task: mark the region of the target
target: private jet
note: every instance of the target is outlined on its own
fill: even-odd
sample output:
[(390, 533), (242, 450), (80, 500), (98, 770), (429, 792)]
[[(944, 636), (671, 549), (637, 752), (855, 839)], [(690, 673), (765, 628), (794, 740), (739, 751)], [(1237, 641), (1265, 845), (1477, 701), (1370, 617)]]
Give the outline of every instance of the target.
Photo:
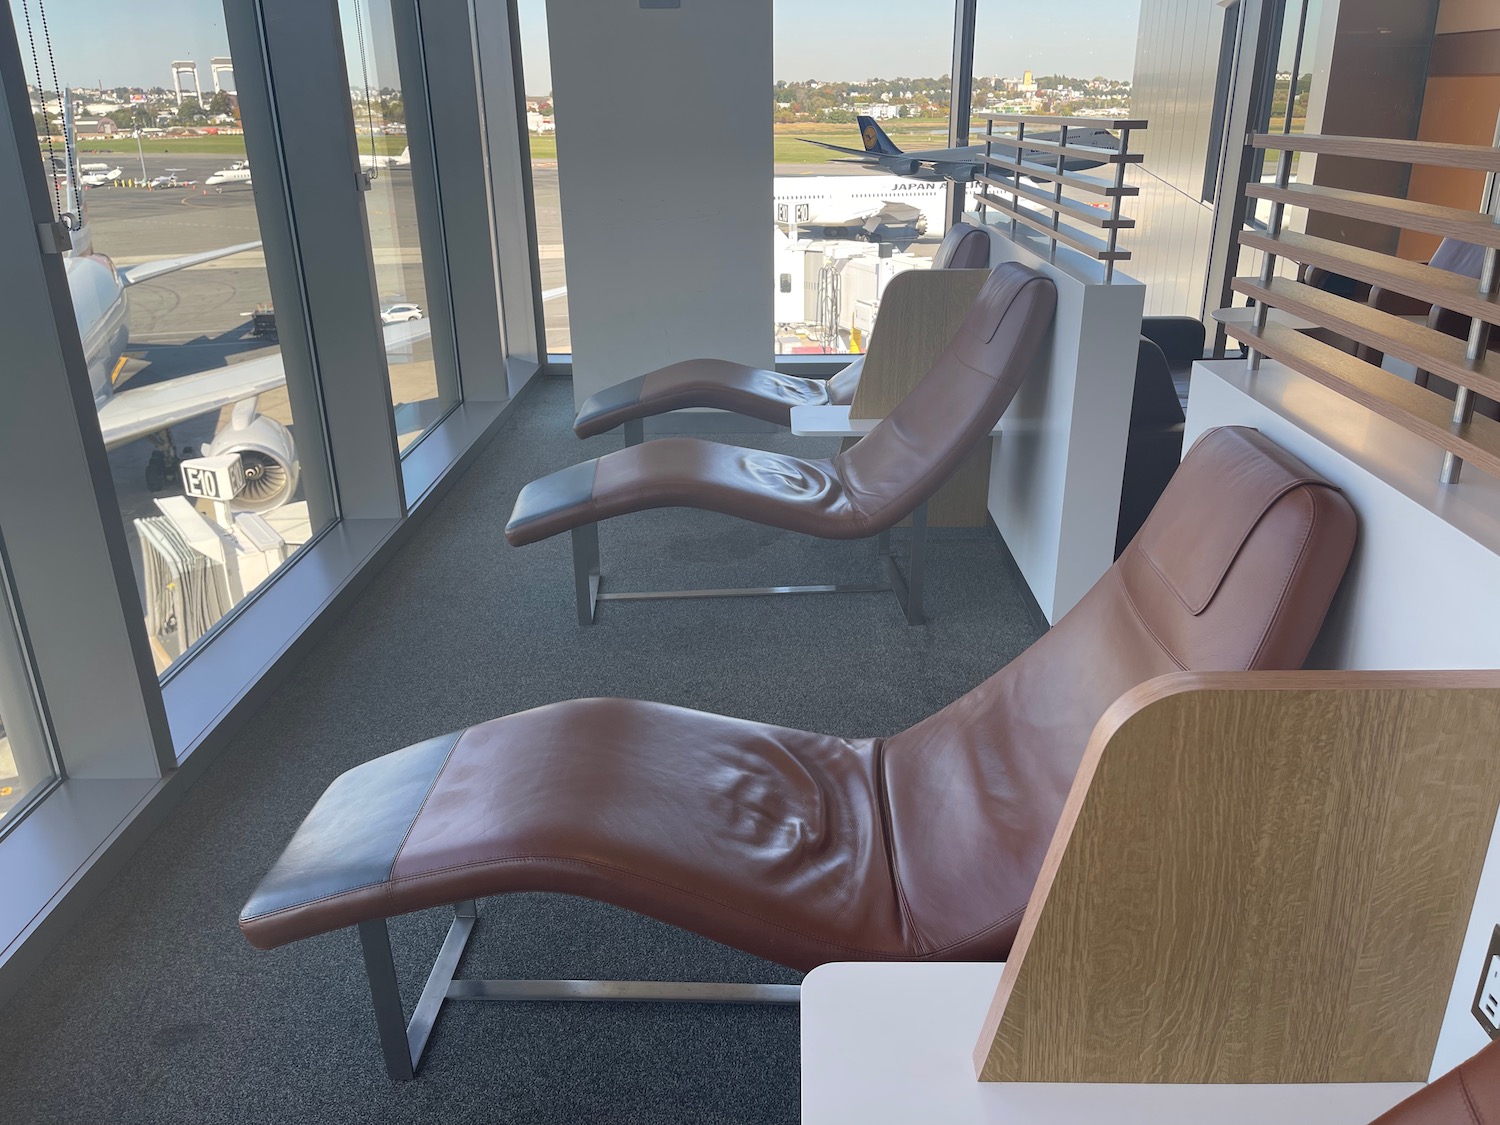
[(362, 171), (369, 171), (381, 169), (410, 167), (411, 162), (409, 146), (396, 156), (361, 154), (359, 158)]
[(91, 172), (78, 177), (80, 183), (89, 187), (100, 187), (105, 186), (120, 178), (123, 174), (123, 169), (117, 166), (112, 169)]
[(219, 187), (222, 191), (222, 185), (229, 184), (239, 184), (250, 185), (252, 181), (250, 168), (248, 161), (240, 161), (232, 163), (229, 168), (216, 171), (204, 180), (205, 186)]

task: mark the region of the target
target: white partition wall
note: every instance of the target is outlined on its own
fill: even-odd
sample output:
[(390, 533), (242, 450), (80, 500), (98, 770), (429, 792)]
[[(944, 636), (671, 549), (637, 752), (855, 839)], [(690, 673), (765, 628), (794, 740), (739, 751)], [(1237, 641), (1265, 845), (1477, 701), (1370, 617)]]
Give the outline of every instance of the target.
[(772, 365), (772, 11), (771, 0), (681, 0), (681, 7), (664, 7), (664, 0), (549, 0), (548, 10), (561, 203), (572, 339), (575, 400), (668, 363), (699, 356), (714, 356), (764, 367)]
[(1057, 285), (1058, 304), (1051, 340), (1003, 418), (992, 459), (989, 512), (1048, 621), (1056, 623), (1113, 563), (1139, 334), (1144, 303), (1144, 286), (1117, 273), (1112, 284), (1105, 284), (1103, 265), (1061, 245), (1051, 254), (1047, 240), (1021, 233), (1016, 240), (991, 226), (991, 264), (1014, 260), (1048, 275)]

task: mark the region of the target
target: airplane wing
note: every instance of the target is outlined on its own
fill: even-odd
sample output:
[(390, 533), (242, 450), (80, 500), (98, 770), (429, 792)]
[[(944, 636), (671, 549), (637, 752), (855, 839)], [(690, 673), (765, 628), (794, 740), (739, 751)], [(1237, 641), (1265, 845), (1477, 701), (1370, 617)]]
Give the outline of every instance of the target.
[(856, 156), (866, 163), (876, 163), (880, 154), (851, 148), (806, 138), (797, 138), (798, 140), (824, 148)]
[(224, 257), (258, 248), (262, 245), (259, 240), (180, 257), (156, 260), (118, 269), (117, 273), (122, 284), (128, 287), (187, 268)]
[[(286, 378), (280, 350), (273, 354), (116, 393), (98, 412), (106, 449), (111, 449), (157, 432), (184, 421), (255, 396), (283, 385)], [(387, 350), (407, 347), (430, 336), (430, 322), (425, 319), (384, 326)]]

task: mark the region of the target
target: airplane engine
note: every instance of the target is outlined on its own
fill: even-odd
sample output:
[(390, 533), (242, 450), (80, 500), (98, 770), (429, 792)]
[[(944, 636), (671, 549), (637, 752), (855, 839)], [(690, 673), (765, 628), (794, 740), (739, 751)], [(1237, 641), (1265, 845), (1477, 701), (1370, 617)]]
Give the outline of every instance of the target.
[(300, 471), (293, 438), (285, 426), (265, 415), (248, 412), (245, 418), (237, 407), (229, 425), (219, 432), (202, 450), (202, 456), (236, 454), (240, 456), (245, 478), (245, 488), (231, 505), (237, 510), (263, 513), (288, 503), (296, 492)]
[(885, 163), (887, 168), (895, 174), (905, 176), (918, 176), (920, 169), (920, 162), (913, 160), (906, 161), (892, 160), (887, 159)]
[(974, 176), (975, 169), (972, 164), (938, 163), (933, 165), (934, 172), (946, 179), (956, 183), (964, 183), (971, 182)]

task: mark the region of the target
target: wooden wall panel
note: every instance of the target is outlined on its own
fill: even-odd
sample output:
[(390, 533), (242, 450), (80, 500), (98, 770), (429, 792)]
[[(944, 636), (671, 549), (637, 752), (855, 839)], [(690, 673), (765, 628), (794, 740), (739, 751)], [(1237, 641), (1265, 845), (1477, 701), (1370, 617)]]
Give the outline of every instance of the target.
[[(1500, 75), (1434, 77), (1428, 79), (1418, 136), (1418, 140), (1488, 146), (1494, 140), (1497, 116), (1500, 112)], [(1480, 205), (1485, 178), (1483, 172), (1420, 166), (1412, 168), (1408, 198), (1475, 211)], [(1404, 231), (1399, 246), (1400, 257), (1426, 262), (1440, 243), (1435, 235)]]
[(1372, 673), (1184, 674), (1158, 679), (1121, 698), (1096, 729), (1030, 903), (975, 1058), (984, 1080), (996, 1081), (1171, 1083), (1298, 1083), (1426, 1080), (1500, 794), (1500, 672)]
[(1500, 28), (1500, 6), (1493, 0), (1441, 0), (1436, 31), (1439, 35), (1477, 31)]

